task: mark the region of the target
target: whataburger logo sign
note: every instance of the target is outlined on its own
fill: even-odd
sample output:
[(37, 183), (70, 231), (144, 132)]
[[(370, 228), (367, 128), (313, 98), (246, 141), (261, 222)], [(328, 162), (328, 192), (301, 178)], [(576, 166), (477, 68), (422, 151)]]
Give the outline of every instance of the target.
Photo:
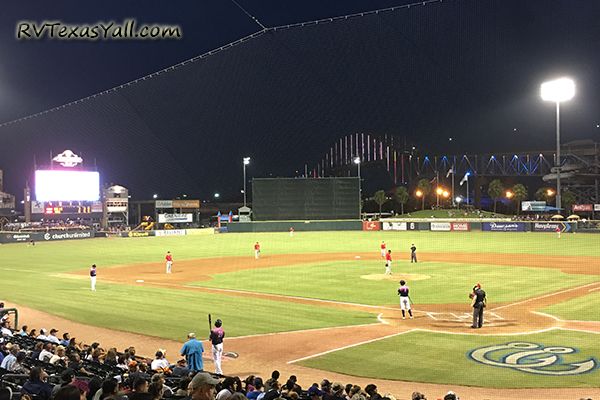
[(83, 162), (82, 158), (74, 153), (70, 150), (65, 150), (60, 154), (51, 159), (56, 162), (65, 167), (74, 167)]
[(517, 371), (541, 375), (558, 376), (577, 375), (590, 372), (598, 367), (598, 362), (593, 357), (586, 360), (569, 363), (565, 361), (563, 355), (578, 353), (577, 349), (571, 347), (555, 346), (544, 347), (544, 345), (526, 342), (512, 342), (504, 344), (482, 347), (469, 352), (468, 357), (477, 362), (490, 366), (509, 368)]

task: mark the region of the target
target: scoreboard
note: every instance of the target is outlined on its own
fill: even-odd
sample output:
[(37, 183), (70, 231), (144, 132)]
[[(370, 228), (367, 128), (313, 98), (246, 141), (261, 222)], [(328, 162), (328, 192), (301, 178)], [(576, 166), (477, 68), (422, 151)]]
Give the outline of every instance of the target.
[(103, 212), (102, 205), (100, 201), (89, 202), (85, 201), (73, 201), (43, 202), (34, 201), (32, 204), (32, 214), (57, 215), (71, 215), (73, 216), (94, 214)]

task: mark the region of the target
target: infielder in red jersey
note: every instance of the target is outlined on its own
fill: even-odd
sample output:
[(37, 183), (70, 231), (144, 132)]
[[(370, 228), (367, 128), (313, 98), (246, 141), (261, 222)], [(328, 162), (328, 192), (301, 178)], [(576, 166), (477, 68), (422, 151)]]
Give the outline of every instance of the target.
[(555, 231), (557, 234), (557, 236), (560, 240), (561, 234), (561, 229), (559, 225), (557, 225)]
[(380, 246), (381, 252), (381, 257), (384, 258), (386, 257), (386, 253), (387, 253), (386, 249), (386, 245), (384, 241), (382, 241)]
[(260, 255), (260, 246), (259, 242), (256, 242), (254, 246), (255, 259), (259, 259)]

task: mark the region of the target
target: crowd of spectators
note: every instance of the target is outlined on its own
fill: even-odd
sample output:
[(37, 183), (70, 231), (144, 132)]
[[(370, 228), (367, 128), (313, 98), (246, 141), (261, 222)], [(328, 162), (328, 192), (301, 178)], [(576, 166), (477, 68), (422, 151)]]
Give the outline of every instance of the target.
[(37, 232), (60, 231), (83, 230), (88, 230), (94, 227), (81, 220), (77, 219), (73, 220), (69, 219), (65, 220), (55, 220), (49, 219), (41, 221), (25, 223), (26, 222), (20, 222), (8, 223), (3, 225), (3, 231), (24, 232)]
[[(165, 350), (159, 349), (152, 360), (138, 356), (133, 346), (119, 351), (115, 348), (103, 349), (99, 343), (88, 345), (80, 343), (67, 332), (60, 334), (57, 329), (30, 329), (25, 325), (18, 331), (11, 330), (6, 320), (0, 323), (2, 330), (2, 342), (0, 346), (0, 400), (158, 400), (163, 399), (184, 400), (396, 400), (392, 394), (379, 394), (376, 384), (361, 386), (330, 381), (326, 379), (303, 387), (294, 374), (285, 379), (275, 370), (267, 380), (259, 376), (251, 375), (243, 379), (236, 376), (223, 376), (189, 370), (185, 360), (181, 359), (173, 363), (168, 361)], [(411, 399), (427, 399), (423, 393), (414, 392)], [(443, 399), (450, 400), (459, 398), (452, 392), (448, 392)]]

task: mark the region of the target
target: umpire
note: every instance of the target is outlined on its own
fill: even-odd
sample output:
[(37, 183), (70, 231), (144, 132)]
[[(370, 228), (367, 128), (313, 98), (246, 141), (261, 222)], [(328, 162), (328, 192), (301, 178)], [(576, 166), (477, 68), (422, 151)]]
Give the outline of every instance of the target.
[(471, 305), (473, 308), (473, 322), (471, 328), (475, 329), (477, 328), (481, 328), (483, 324), (483, 313), (486, 306), (486, 295), (485, 291), (481, 289), (481, 286), (478, 282), (473, 288), (473, 292), (471, 293), (472, 301)]

